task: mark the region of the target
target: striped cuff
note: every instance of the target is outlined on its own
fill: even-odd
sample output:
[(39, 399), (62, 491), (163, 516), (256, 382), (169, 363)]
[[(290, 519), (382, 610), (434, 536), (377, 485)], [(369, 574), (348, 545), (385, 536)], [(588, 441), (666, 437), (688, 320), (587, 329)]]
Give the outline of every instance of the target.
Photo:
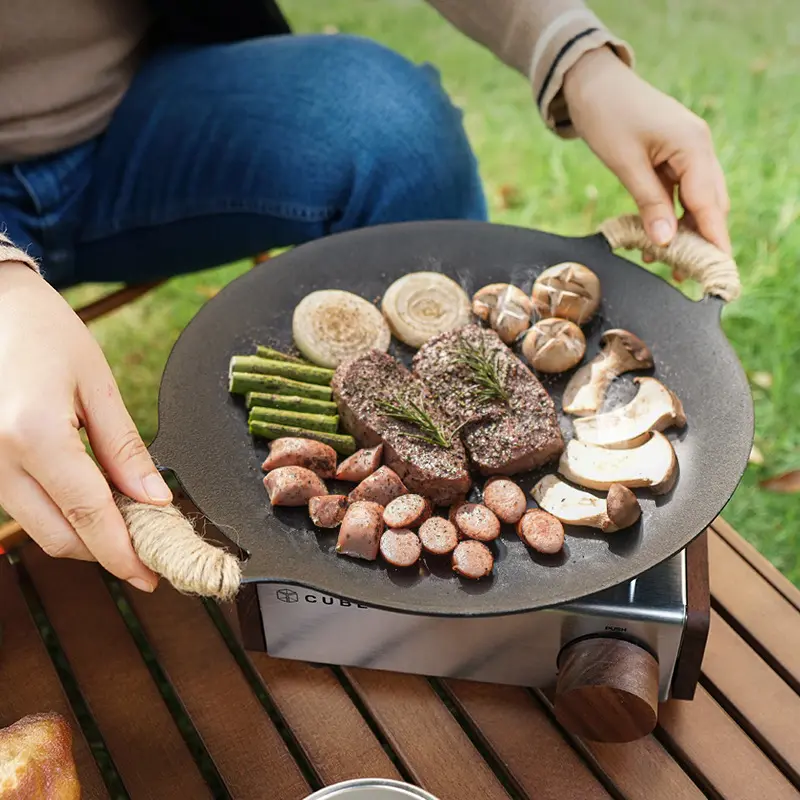
[(0, 268), (3, 262), (20, 262), (26, 265), (39, 274), (40, 268), (36, 261), (26, 253), (13, 245), (13, 244), (4, 234), (0, 233)]
[(562, 91), (564, 76), (583, 54), (609, 45), (621, 60), (630, 67), (634, 66), (635, 57), (632, 49), (626, 42), (610, 33), (592, 12), (584, 8), (565, 12), (552, 21), (539, 37), (531, 60), (530, 77), (539, 111), (547, 126), (563, 138), (576, 138), (577, 134), (572, 125)]

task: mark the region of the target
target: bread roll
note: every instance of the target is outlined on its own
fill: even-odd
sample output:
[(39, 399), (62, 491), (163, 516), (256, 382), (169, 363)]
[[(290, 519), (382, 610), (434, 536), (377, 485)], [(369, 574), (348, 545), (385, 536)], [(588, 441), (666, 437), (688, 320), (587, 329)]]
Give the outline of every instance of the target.
[(58, 713), (45, 713), (25, 717), (8, 727), (0, 729), (0, 800), (80, 800), (81, 791), (72, 754), (72, 734), (68, 722)]

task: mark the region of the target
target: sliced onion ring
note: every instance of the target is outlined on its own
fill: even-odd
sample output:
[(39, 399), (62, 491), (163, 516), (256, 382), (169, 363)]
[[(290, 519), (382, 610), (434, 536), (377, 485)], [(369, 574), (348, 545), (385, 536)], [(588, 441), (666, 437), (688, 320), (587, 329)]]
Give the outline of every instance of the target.
[(387, 289), (382, 302), (382, 310), (395, 336), (409, 346), (418, 348), (435, 335), (453, 330), (468, 324), (471, 320), (471, 302), (466, 293), (457, 282), (439, 272), (414, 272), (406, 275), (396, 281)]
[(344, 361), (364, 354), (372, 348), (387, 352), (391, 341), (391, 333), (386, 322), (378, 309), (364, 298), (349, 292), (338, 290), (320, 290), (308, 294), (295, 308), (293, 319), (293, 336), (296, 345), (304, 357), (319, 366), (335, 368)]

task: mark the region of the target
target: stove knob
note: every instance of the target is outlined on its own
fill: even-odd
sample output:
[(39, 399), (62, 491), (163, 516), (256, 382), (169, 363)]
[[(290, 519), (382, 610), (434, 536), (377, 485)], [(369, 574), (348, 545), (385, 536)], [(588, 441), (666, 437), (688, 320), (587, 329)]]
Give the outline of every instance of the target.
[(555, 713), (558, 720), (568, 731), (587, 740), (605, 742), (630, 742), (652, 733), (657, 721), (659, 670), (657, 661), (647, 650), (629, 641), (605, 637), (592, 637), (569, 644), (560, 652), (555, 704)]

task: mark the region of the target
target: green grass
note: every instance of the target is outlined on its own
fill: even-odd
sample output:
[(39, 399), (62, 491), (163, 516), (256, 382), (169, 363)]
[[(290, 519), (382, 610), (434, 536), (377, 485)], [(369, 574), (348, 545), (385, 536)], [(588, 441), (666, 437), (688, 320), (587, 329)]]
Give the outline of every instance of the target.
[[(797, 263), (800, 250), (800, 95), (796, 89), (800, 64), (800, 25), (795, 0), (650, 0), (638, 3), (598, 0), (592, 5), (609, 26), (635, 45), (640, 73), (705, 117), (711, 124), (732, 195), (731, 230), (744, 280), (745, 297), (725, 312), (724, 326), (748, 373), (765, 372), (773, 377), (770, 389), (754, 388), (757, 416), (757, 443), (765, 458), (764, 467), (751, 466), (725, 514), (729, 520), (795, 582), (800, 583), (800, 496), (769, 494), (758, 487), (763, 476), (800, 466), (800, 270)], [(282, 4), (297, 31), (323, 31), (327, 26), (376, 38), (417, 61), (432, 61), (440, 70), (446, 88), (465, 113), (465, 122), (480, 163), (495, 221), (520, 224), (570, 235), (585, 235), (607, 216), (633, 209), (628, 195), (580, 142), (562, 142), (545, 130), (535, 113), (527, 83), (416, 0), (334, 0), (323, 5), (287, 0)], [(147, 440), (156, 433), (156, 390), (168, 352), (181, 329), (215, 290), (246, 269), (243, 263), (175, 280), (148, 298), (94, 326), (111, 362), (133, 415)], [(519, 193), (512, 209), (500, 200), (510, 186)], [(79, 291), (83, 298), (96, 291), (94, 286)]]

